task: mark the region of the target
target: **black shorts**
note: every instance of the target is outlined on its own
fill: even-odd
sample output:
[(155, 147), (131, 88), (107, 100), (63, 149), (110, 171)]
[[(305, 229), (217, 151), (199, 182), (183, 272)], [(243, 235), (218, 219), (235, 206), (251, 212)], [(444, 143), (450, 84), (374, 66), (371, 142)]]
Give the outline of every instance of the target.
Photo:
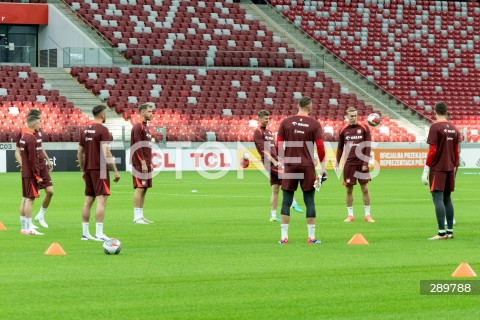
[(282, 180), (279, 177), (279, 168), (277, 167), (272, 167), (270, 170), (269, 175), (270, 173), (270, 182), (271, 186), (276, 185), (280, 185), (282, 184)]
[(316, 173), (314, 167), (300, 166), (285, 166), (284, 173), (279, 175), (282, 180), (282, 190), (289, 191), (296, 191), (299, 183), (301, 187), (302, 191), (309, 191), (314, 189), (314, 185), (316, 178)]
[(347, 162), (344, 166), (343, 173), (344, 180), (343, 184), (346, 186), (352, 185), (356, 185), (357, 181), (357, 179), (360, 184), (365, 184), (369, 182), (371, 180), (368, 165), (366, 171), (361, 170), (363, 166), (361, 163), (360, 165), (356, 164), (347, 164)]
[(40, 185), (39, 183), (39, 189), (44, 189), (48, 187), (53, 185), (52, 182), (50, 174), (47, 166), (42, 166), (40, 169), (40, 177), (41, 177), (43, 181)]
[(455, 187), (455, 171), (432, 171), (431, 169), (429, 176), (430, 190), (431, 192), (436, 191), (449, 192), (453, 192)]
[(109, 172), (110, 171), (106, 170), (106, 179), (100, 179), (101, 170), (86, 170), (83, 176), (85, 183), (85, 195), (92, 197), (103, 195), (110, 195), (110, 185)]
[[(142, 171), (141, 166), (133, 166), (133, 168), (132, 173), (133, 185), (134, 189), (139, 188), (151, 188), (152, 186), (152, 177), (144, 179), (143, 178), (141, 174), (139, 177), (136, 177), (136, 173), (138, 175), (139, 173), (142, 174)], [(147, 165), (148, 173), (152, 174), (152, 167)]]
[(22, 177), (22, 193), (23, 197), (28, 198), (38, 198), (39, 196), (38, 192), (39, 190), (38, 184), (35, 178), (33, 177)]

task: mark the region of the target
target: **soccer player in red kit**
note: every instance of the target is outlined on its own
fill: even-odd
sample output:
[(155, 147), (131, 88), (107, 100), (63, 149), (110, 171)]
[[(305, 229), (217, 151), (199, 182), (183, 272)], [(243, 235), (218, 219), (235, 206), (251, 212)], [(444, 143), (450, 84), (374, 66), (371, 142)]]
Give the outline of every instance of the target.
[[(277, 148), (279, 155), (284, 161), (284, 173), (279, 176), (282, 178), (282, 184), (283, 198), (281, 212), (281, 237), (280, 244), (288, 244), (288, 228), (290, 217), (289, 211), (294, 195), (299, 183), (303, 192), (303, 196), (306, 207), (306, 218), (308, 233), (307, 244), (319, 244), (322, 242), (315, 238), (316, 211), (314, 198), (315, 188), (323, 179), (326, 179), (326, 172), (325, 149), (323, 139), (323, 131), (319, 122), (315, 119), (309, 116), (312, 109), (312, 99), (309, 97), (302, 97), (298, 103), (298, 114), (284, 119), (280, 124), (277, 139)], [(315, 144), (317, 149), (318, 157), (322, 164), (322, 168), (320, 173), (317, 177), (314, 161), (314, 152)]]
[[(47, 210), (49, 206), (54, 193), (52, 181), (51, 177), (49, 172), (53, 170), (53, 165), (48, 156), (42, 145), (42, 134), (39, 130), (38, 132), (33, 132), (37, 140), (37, 148), (36, 146), (40, 176), (42, 177), (43, 183), (39, 185), (39, 189), (45, 189), (45, 196), (42, 203), (41, 207), (34, 220), (40, 224), (43, 228), (48, 228), (48, 224), (46, 222), (44, 217)], [(20, 166), (22, 165), (20, 153), (20, 147), (19, 143), (22, 133), (20, 132), (17, 136), (17, 142), (15, 154), (16, 159)], [(28, 113), (27, 117), (32, 115), (37, 117), (41, 120), (41, 112), (37, 109), (31, 109)], [(32, 224), (33, 227), (36, 228), (36, 226)]]
[[(272, 190), (270, 201), (271, 207), (270, 221), (274, 222), (278, 222), (281, 220), (277, 217), (278, 197), (281, 181), (278, 176), (279, 170), (279, 164), (273, 133), (267, 129), (270, 113), (266, 110), (260, 110), (258, 113), (258, 117), (259, 127), (254, 132), (254, 142), (257, 150), (261, 157), (261, 160), (265, 168), (269, 172), (270, 178), (270, 183)], [(302, 213), (303, 211), (293, 198), (292, 207), (297, 212)]]
[[(429, 148), (422, 178), (424, 184), (430, 184), (430, 190), (435, 208), (438, 227), (438, 234), (428, 240), (436, 240), (453, 239), (454, 208), (451, 199), (451, 194), (454, 190), (456, 174), (459, 164), (459, 144), (461, 140), (461, 134), (454, 125), (447, 120), (447, 105), (443, 102), (438, 102), (435, 106), (435, 113), (437, 121), (431, 125), (428, 136), (427, 141)], [(447, 222), (447, 229), (445, 232), (445, 218)]]
[(375, 222), (370, 213), (370, 197), (368, 185), (370, 178), (368, 163), (370, 157), (371, 145), (371, 134), (368, 126), (361, 124), (357, 122), (357, 110), (353, 107), (347, 108), (348, 125), (341, 129), (337, 148), (335, 170), (338, 173), (340, 162), (343, 154), (345, 163), (343, 171), (344, 183), (346, 190), (346, 202), (348, 215), (344, 222), (350, 222), (354, 221), (353, 206), (353, 187), (358, 181), (360, 185), (363, 197), (365, 216), (365, 221), (370, 222)]
[[(103, 232), (103, 225), (106, 205), (108, 197), (110, 194), (110, 185), (109, 172), (106, 163), (114, 172), (114, 182), (118, 182), (120, 177), (108, 145), (112, 140), (110, 132), (104, 125), (106, 118), (106, 107), (103, 105), (96, 105), (92, 111), (94, 119), (81, 134), (77, 155), (80, 167), (83, 173), (83, 178), (85, 182), (85, 193), (86, 197), (82, 212), (82, 226), (83, 232), (81, 240), (86, 240), (105, 241), (109, 239)], [(96, 234), (93, 238), (89, 231), (90, 210), (95, 200), (97, 200), (96, 213)]]
[(140, 120), (133, 125), (131, 132), (131, 139), (130, 143), (131, 147), (131, 155), (133, 186), (135, 190), (134, 195), (134, 217), (133, 222), (136, 224), (148, 224), (154, 222), (144, 217), (143, 209), (145, 198), (148, 188), (152, 188), (152, 165), (151, 161), (152, 157), (151, 136), (147, 123), (152, 119), (152, 107), (147, 104), (139, 105), (138, 112), (139, 110)]
[(22, 135), (19, 141), (21, 161), (22, 183), (22, 192), (23, 196), (20, 209), (21, 233), (29, 235), (42, 235), (44, 234), (34, 230), (32, 222), (32, 208), (35, 198), (39, 197), (38, 192), (39, 186), (43, 181), (40, 175), (36, 148), (37, 144), (37, 140), (34, 133), (39, 131), (40, 123), (40, 119), (35, 116), (31, 115), (27, 117), (27, 126), (22, 131)]

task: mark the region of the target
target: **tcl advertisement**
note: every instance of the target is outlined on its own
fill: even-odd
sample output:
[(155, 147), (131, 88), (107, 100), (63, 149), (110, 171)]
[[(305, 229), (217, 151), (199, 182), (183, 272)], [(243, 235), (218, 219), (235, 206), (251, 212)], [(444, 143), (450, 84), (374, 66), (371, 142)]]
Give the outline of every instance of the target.
[[(184, 149), (180, 147), (174, 148), (159, 148), (153, 145), (152, 164), (155, 171), (220, 171), (237, 170), (238, 166), (237, 155), (237, 150), (225, 148), (221, 143), (205, 143), (203, 147), (201, 146), (195, 149)], [(131, 149), (127, 149), (126, 154), (127, 163), (126, 166), (127, 172), (132, 170), (130, 154)]]
[(48, 25), (48, 4), (22, 4), (4, 3), (0, 3), (0, 24), (20, 24), (43, 25)]

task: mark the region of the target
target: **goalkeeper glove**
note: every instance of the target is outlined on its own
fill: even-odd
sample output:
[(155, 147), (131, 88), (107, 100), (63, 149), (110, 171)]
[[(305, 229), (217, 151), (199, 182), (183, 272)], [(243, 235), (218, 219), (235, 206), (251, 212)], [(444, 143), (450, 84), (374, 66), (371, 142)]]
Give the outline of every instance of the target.
[(426, 185), (429, 183), (429, 175), (430, 167), (426, 165), (425, 164), (424, 170), (422, 176), (422, 182), (425, 186)]

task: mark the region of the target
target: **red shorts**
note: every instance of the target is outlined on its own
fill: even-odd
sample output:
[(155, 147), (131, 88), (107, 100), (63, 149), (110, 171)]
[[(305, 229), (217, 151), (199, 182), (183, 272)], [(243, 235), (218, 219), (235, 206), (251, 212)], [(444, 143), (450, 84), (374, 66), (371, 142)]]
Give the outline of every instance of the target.
[(429, 175), (430, 189), (431, 192), (435, 191), (450, 192), (454, 192), (455, 182), (455, 171), (430, 171)]
[(371, 180), (370, 177), (368, 165), (366, 171), (362, 171), (362, 169), (363, 165), (352, 164), (352, 165), (346, 163), (344, 166), (343, 173), (344, 180), (343, 184), (346, 186), (349, 185), (356, 185), (357, 181), (357, 179), (360, 184), (365, 184), (369, 182)]
[(280, 175), (282, 183), (282, 190), (289, 191), (297, 191), (299, 181), (301, 186), (302, 191), (309, 191), (314, 189), (314, 185), (316, 178), (316, 173), (314, 167), (299, 166), (285, 166), (284, 173)]
[(85, 183), (85, 195), (93, 197), (103, 195), (110, 195), (110, 185), (109, 172), (107, 169), (107, 179), (100, 179), (101, 170), (86, 170), (83, 176)]
[[(133, 185), (134, 189), (139, 188), (151, 188), (152, 186), (152, 178), (149, 178), (141, 179), (145, 177), (143, 177), (141, 166), (133, 166), (133, 168), (136, 171), (132, 170)], [(148, 173), (152, 174), (152, 168), (151, 166), (147, 166), (148, 170)], [(137, 174), (139, 177), (134, 176)]]
[(40, 176), (43, 180), (44, 181), (40, 184), (39, 185), (39, 189), (44, 189), (48, 187), (53, 185), (52, 182), (50, 174), (47, 166), (42, 166), (40, 169)]
[(39, 197), (38, 190), (39, 192), (39, 187), (37, 182), (35, 178), (33, 177), (22, 177), (22, 193), (23, 197), (28, 198), (37, 198)]
[(279, 171), (278, 167), (272, 167), (270, 170), (270, 182), (271, 186), (276, 185), (280, 185), (282, 184), (282, 180), (279, 177)]

